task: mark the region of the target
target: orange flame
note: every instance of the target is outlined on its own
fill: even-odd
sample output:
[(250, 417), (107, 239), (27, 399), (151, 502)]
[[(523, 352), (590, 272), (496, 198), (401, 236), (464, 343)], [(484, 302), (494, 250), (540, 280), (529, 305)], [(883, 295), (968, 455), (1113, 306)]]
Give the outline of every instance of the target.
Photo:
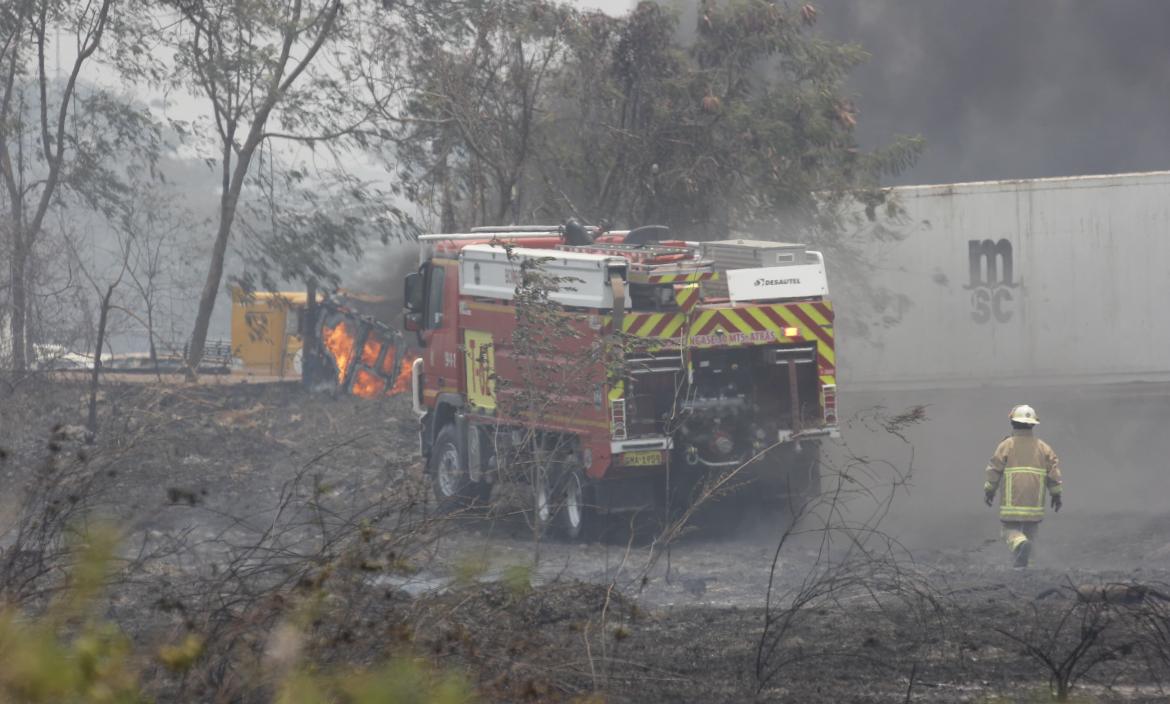
[[(396, 356), (395, 346), (382, 339), (370, 338), (362, 345), (360, 356), (355, 355), (357, 345), (352, 329), (347, 321), (342, 320), (332, 327), (323, 327), (322, 338), (325, 347), (334, 358), (338, 371), (338, 384), (344, 384), (351, 366), (360, 365), (354, 374), (351, 391), (354, 395), (365, 398), (372, 398), (382, 395), (396, 395), (410, 390), (414, 357), (404, 358), (401, 369), (395, 369), (394, 361)], [(380, 370), (377, 364), (379, 355), (386, 347)]]
[(411, 390), (412, 373), (412, 368), (415, 358), (408, 357), (404, 359), (402, 367), (394, 384), (388, 393), (390, 395), (394, 395), (407, 392)]
[(381, 349), (381, 343), (374, 339), (368, 339), (363, 347), (361, 358), (361, 363), (366, 366), (370, 367), (374, 367)]
[(333, 355), (338, 371), (338, 384), (344, 383), (350, 361), (353, 355), (355, 341), (346, 322), (341, 320), (336, 326), (324, 328), (322, 338), (326, 348)]
[(372, 398), (381, 394), (385, 387), (385, 381), (379, 377), (365, 369), (359, 369), (355, 377), (352, 387), (352, 393), (357, 396), (364, 398)]

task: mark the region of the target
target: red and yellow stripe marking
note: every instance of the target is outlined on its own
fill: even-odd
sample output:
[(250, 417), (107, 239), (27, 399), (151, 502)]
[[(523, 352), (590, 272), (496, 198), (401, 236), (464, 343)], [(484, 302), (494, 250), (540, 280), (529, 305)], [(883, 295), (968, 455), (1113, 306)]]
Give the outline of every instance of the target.
[(674, 290), (676, 303), (681, 311), (688, 313), (696, 307), (700, 300), (701, 287), (697, 284), (691, 284), (675, 285)]
[[(623, 332), (639, 338), (672, 339), (681, 336), (685, 328), (689, 346), (698, 347), (720, 346), (724, 344), (763, 344), (804, 341), (817, 342), (818, 365), (823, 383), (835, 383), (835, 347), (832, 306), (826, 302), (792, 303), (749, 305), (736, 308), (702, 307), (690, 302), (691, 286), (676, 287), (676, 299), (684, 313), (628, 313), (623, 320)], [(729, 343), (717, 341), (724, 336), (731, 336)], [(697, 299), (698, 293), (696, 289), (693, 294)]]
[(623, 332), (636, 337), (649, 338), (672, 338), (678, 336), (686, 323), (687, 316), (681, 313), (669, 312), (667, 313), (628, 313), (623, 319)]
[(720, 278), (718, 272), (708, 271), (687, 271), (668, 273), (654, 274), (635, 270), (629, 272), (628, 279), (631, 283), (646, 284), (673, 284), (696, 283)]

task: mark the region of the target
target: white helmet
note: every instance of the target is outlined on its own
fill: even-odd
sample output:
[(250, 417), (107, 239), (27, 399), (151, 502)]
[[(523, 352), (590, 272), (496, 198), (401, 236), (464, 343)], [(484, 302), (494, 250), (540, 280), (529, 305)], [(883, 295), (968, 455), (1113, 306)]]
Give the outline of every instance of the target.
[(1012, 422), (1025, 424), (1034, 426), (1039, 423), (1038, 417), (1035, 409), (1028, 405), (1017, 405), (1011, 410), (1010, 419)]

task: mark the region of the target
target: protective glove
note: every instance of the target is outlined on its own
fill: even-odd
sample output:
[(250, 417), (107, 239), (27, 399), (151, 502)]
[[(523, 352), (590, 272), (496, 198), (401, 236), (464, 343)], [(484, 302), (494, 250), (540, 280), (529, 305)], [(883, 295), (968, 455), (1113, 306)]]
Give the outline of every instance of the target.
[(988, 507), (992, 506), (994, 501), (996, 491), (990, 490), (985, 492), (985, 502)]
[(1054, 511), (1055, 512), (1059, 512), (1062, 506), (1062, 496), (1059, 494), (1051, 494), (1051, 505)]

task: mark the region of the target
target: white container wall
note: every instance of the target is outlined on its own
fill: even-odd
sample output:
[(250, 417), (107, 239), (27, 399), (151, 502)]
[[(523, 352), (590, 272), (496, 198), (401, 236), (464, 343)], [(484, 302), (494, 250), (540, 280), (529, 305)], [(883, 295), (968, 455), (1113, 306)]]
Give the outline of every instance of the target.
[[(909, 300), (899, 322), (886, 326), (869, 326), (867, 334), (849, 334), (850, 325), (838, 325), (840, 371), (844, 388), (915, 388), (1121, 382), (1170, 380), (1170, 172), (893, 188), (907, 215), (900, 230), (905, 239), (867, 244), (878, 285)], [(837, 299), (837, 315), (847, 320), (852, 307), (866, 302)]]

